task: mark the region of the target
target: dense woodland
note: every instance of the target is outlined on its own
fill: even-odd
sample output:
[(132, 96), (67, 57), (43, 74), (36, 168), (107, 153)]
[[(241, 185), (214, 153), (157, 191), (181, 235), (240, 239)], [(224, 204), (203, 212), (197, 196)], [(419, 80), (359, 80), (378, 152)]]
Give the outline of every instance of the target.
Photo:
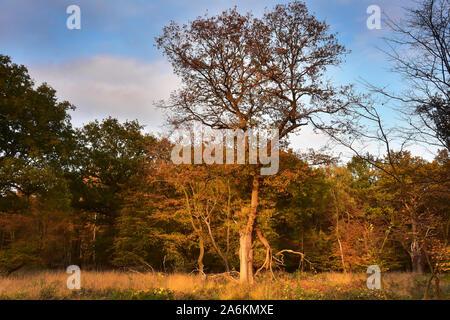
[[(418, 120), (395, 136), (404, 134), (417, 143), (441, 144), (432, 161), (413, 155), (400, 145), (392, 145), (388, 131), (384, 131), (374, 101), (353, 91), (352, 87), (338, 87), (323, 80), (326, 67), (339, 64), (346, 51), (324, 23), (315, 19), (299, 1), (288, 5), (278, 6), (261, 18), (239, 14), (235, 8), (215, 17), (201, 17), (186, 26), (168, 25), (157, 42), (183, 82), (183, 87), (171, 96), (169, 122), (177, 128), (199, 121), (212, 128), (237, 129), (276, 126), (281, 133), (280, 170), (273, 176), (258, 176), (259, 165), (174, 165), (170, 157), (174, 142), (160, 135), (149, 135), (137, 121), (120, 122), (113, 118), (90, 122), (79, 129), (72, 126), (69, 114), (75, 107), (68, 102), (60, 102), (50, 84), (35, 85), (24, 66), (14, 64), (9, 57), (0, 54), (0, 270), (7, 275), (21, 269), (63, 268), (73, 264), (85, 269), (216, 273), (242, 271), (243, 252), (248, 251), (250, 275), (279, 270), (364, 272), (369, 265), (379, 265), (382, 271), (446, 272), (450, 267), (448, 242), (450, 226), (449, 87), (448, 46), (441, 51), (441, 77), (415, 79), (417, 85), (422, 81), (438, 84), (431, 99), (416, 100), (402, 96), (405, 114), (415, 115)], [(289, 135), (300, 131), (307, 122), (355, 152), (349, 162), (316, 152), (298, 153), (289, 146)], [(359, 152), (349, 141), (374, 138), (387, 150), (382, 156)], [(363, 123), (354, 121), (356, 115), (375, 123), (374, 136)], [(448, 40), (448, 10), (444, 27), (444, 40)], [(427, 68), (425, 59), (419, 64), (397, 66)], [(376, 94), (385, 98), (390, 93), (372, 90)]]

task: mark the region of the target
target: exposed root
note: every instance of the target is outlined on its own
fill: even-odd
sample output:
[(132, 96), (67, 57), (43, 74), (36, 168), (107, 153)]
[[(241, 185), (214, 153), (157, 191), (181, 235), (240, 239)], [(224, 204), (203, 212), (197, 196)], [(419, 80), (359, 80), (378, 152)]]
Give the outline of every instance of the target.
[(263, 244), (266, 248), (266, 257), (264, 262), (262, 266), (256, 271), (255, 276), (257, 276), (262, 269), (266, 269), (266, 271), (270, 270), (272, 277), (276, 280), (275, 276), (272, 269), (272, 265), (273, 255), (272, 250), (267, 240), (263, 235), (260, 229), (258, 228), (253, 228), (256, 232), (258, 237)]

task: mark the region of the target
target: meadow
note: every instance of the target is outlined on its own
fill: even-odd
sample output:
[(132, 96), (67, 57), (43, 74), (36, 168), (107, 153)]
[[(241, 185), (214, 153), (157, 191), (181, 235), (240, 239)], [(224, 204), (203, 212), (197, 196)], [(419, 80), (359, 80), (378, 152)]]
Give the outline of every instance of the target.
[[(133, 273), (114, 271), (97, 272), (93, 271), (83, 271), (81, 277), (81, 290), (68, 290), (66, 284), (68, 276), (64, 271), (41, 271), (29, 273), (16, 274), (8, 277), (0, 278), (0, 300), (146, 300), (207, 300), (211, 299), (226, 300), (357, 300), (417, 300), (423, 298), (428, 276), (409, 273), (388, 273), (382, 274), (380, 290), (369, 290), (366, 286), (367, 275), (362, 273), (321, 273), (317, 274), (307, 273), (275, 273), (276, 280), (271, 279), (269, 274), (258, 276), (253, 286), (241, 286), (236, 279), (229, 276), (217, 275), (209, 275), (205, 278), (194, 274)], [(450, 299), (450, 275), (446, 274), (441, 277), (440, 285), (441, 299)], [(430, 299), (435, 298), (433, 286), (430, 291)]]

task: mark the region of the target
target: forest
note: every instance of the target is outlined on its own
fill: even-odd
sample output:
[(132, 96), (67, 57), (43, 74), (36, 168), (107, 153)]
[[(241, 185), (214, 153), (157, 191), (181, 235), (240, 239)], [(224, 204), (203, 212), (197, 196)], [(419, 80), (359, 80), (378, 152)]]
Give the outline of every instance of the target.
[[(260, 175), (261, 163), (247, 164), (174, 164), (170, 157), (176, 142), (167, 133), (149, 132), (138, 120), (122, 121), (112, 117), (92, 121), (80, 127), (73, 127), (70, 114), (77, 111), (72, 103), (60, 100), (50, 83), (36, 84), (25, 66), (16, 64), (8, 55), (0, 55), (0, 276), (8, 279), (18, 273), (62, 269), (75, 264), (85, 271), (172, 274), (197, 274), (203, 277), (222, 275), (250, 285), (262, 278), (276, 279), (286, 274), (365, 273), (369, 266), (378, 265), (383, 273), (402, 272), (427, 275), (426, 286), (436, 285), (450, 270), (450, 169), (449, 148), (450, 55), (449, 6), (447, 1), (422, 0), (419, 9), (411, 9), (410, 22), (405, 26), (390, 21), (397, 38), (390, 40), (399, 48), (387, 54), (392, 61), (393, 71), (401, 75), (411, 91), (393, 93), (366, 83), (366, 91), (360, 92), (352, 85), (340, 85), (326, 79), (326, 68), (339, 65), (348, 52), (327, 24), (315, 18), (301, 1), (278, 5), (260, 17), (230, 9), (216, 16), (202, 16), (185, 25), (168, 24), (155, 40), (158, 47), (171, 64), (182, 85), (169, 99), (157, 104), (167, 111), (168, 129), (191, 128), (196, 123), (215, 129), (277, 128), (280, 137), (279, 170), (275, 175)], [(308, 125), (328, 136), (334, 144), (349, 150), (351, 158), (339, 158), (324, 150), (296, 151), (289, 139)], [(397, 110), (406, 120), (390, 127), (382, 112), (386, 101), (400, 106)], [(410, 151), (408, 146), (421, 144), (432, 150), (432, 158)], [(417, 54), (401, 55), (412, 46)], [(369, 144), (378, 146), (371, 149), (363, 149)]]

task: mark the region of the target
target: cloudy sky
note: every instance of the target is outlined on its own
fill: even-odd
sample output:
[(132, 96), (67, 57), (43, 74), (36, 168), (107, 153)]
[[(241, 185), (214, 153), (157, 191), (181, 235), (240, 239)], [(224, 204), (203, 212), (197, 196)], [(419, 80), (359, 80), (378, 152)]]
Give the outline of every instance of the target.
[[(163, 114), (154, 106), (154, 102), (165, 98), (180, 85), (170, 66), (155, 46), (154, 38), (161, 34), (162, 27), (172, 20), (183, 23), (206, 13), (214, 14), (236, 5), (240, 11), (251, 11), (256, 15), (261, 15), (265, 9), (287, 1), (277, 0), (191, 0), (187, 1), (175, 0), (153, 1), (129, 0), (0, 0), (0, 53), (8, 55), (17, 63), (26, 65), (37, 83), (45, 81), (57, 90), (59, 99), (72, 102), (78, 108), (72, 113), (73, 125), (79, 126), (92, 120), (112, 116), (124, 120), (138, 119), (150, 131), (163, 131)], [(401, 88), (401, 80), (389, 72), (389, 65), (385, 57), (376, 47), (383, 48), (382, 38), (390, 33), (382, 23), (382, 30), (369, 30), (366, 25), (368, 5), (378, 5), (386, 16), (400, 18), (403, 12), (402, 7), (412, 2), (407, 0), (306, 0), (307, 7), (321, 20), (325, 20), (338, 35), (339, 41), (352, 51), (347, 60), (340, 68), (331, 71), (329, 75), (335, 82), (344, 83), (356, 82), (361, 78), (379, 85)], [(325, 139), (307, 130), (301, 135), (293, 138), (294, 146), (301, 149), (312, 147), (318, 148), (325, 143)], [(69, 30), (66, 26), (67, 15), (66, 8), (70, 5), (78, 5), (81, 9), (81, 30)]]

